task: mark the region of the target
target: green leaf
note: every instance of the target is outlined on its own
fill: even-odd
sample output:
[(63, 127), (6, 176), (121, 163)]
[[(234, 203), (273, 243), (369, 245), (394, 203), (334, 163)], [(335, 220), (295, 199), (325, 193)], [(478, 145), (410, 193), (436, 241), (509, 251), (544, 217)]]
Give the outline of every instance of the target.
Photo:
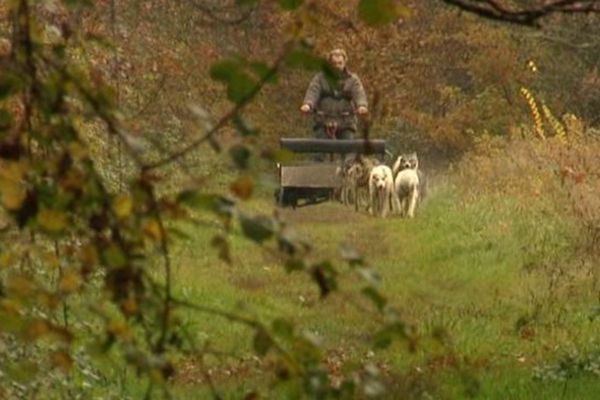
[(398, 18), (401, 13), (405, 13), (405, 9), (397, 4), (397, 0), (360, 0), (358, 7), (358, 13), (360, 18), (369, 25), (376, 26), (386, 24), (392, 22)]
[(380, 349), (386, 348), (390, 346), (394, 338), (407, 338), (405, 326), (403, 323), (397, 322), (398, 323), (391, 324), (382, 329), (381, 331), (377, 332), (374, 338), (374, 347)]
[(247, 123), (247, 120), (242, 117), (241, 115), (237, 114), (232, 118), (232, 121), (235, 127), (242, 136), (253, 136), (257, 135), (258, 131)]
[(308, 70), (322, 70), (324, 66), (329, 64), (325, 60), (321, 58), (316, 56), (306, 49), (299, 48), (292, 51), (286, 56), (285, 60), (288, 66), (296, 68), (300, 68)]
[(258, 78), (267, 82), (272, 83), (277, 83), (277, 75), (267, 64), (260, 62), (253, 62), (249, 64), (249, 68), (255, 73)]
[(195, 190), (187, 190), (179, 193), (176, 201), (179, 203), (195, 209), (208, 211), (223, 215), (231, 216), (235, 207), (235, 203), (229, 199), (219, 195), (205, 193)]
[(120, 247), (113, 243), (107, 248), (102, 252), (102, 259), (108, 266), (116, 268), (124, 267), (127, 262), (126, 256)]
[(288, 10), (293, 10), (297, 8), (302, 5), (303, 1), (304, 0), (279, 0), (279, 3), (282, 8)]
[(300, 271), (304, 270), (306, 266), (305, 265), (304, 260), (299, 258), (292, 258), (288, 260), (287, 260), (284, 266), (284, 267), (287, 272)]
[(337, 283), (336, 279), (337, 273), (332, 265), (329, 261), (325, 261), (320, 263), (313, 266), (311, 272), (312, 277), (318, 286), (320, 290), (320, 294), (322, 298), (325, 298), (329, 293), (337, 288)]
[(238, 61), (230, 59), (220, 61), (212, 65), (210, 69), (210, 77), (214, 80), (225, 82), (229, 82), (240, 70), (240, 65)]
[(258, 355), (262, 356), (266, 355), (266, 354), (273, 344), (272, 340), (268, 333), (263, 328), (259, 328), (256, 333), (254, 337), (253, 345), (254, 349)]
[(250, 158), (251, 154), (250, 150), (246, 146), (239, 144), (237, 144), (230, 147), (229, 152), (230, 156), (234, 162), (237, 168), (242, 169), (248, 169), (248, 162)]
[(273, 320), (272, 326), (273, 332), (278, 336), (286, 339), (290, 339), (293, 337), (293, 333), (294, 329), (293, 325), (290, 321), (280, 318)]
[(229, 81), (227, 92), (227, 96), (229, 100), (239, 104), (247, 100), (256, 89), (256, 84), (250, 75), (243, 71), (239, 71), (239, 72), (233, 75)]
[(0, 77), (0, 100), (1, 100), (13, 94), (18, 91), (21, 83), (20, 80), (10, 73)]
[(231, 254), (228, 241), (225, 236), (220, 235), (216, 235), (211, 241), (211, 245), (218, 250), (218, 255), (221, 260), (230, 265), (232, 264)]
[(9, 130), (12, 125), (12, 117), (10, 112), (4, 109), (0, 109), (0, 131), (4, 131)]
[(214, 211), (216, 208), (219, 196), (214, 194), (201, 193), (195, 190), (188, 190), (180, 193), (177, 198), (177, 202), (194, 208), (212, 211)]
[(365, 287), (362, 291), (363, 294), (371, 300), (373, 301), (373, 302), (379, 310), (380, 311), (382, 311), (387, 303), (387, 300), (374, 288), (370, 286), (369, 287)]
[(254, 241), (260, 243), (272, 237), (274, 233), (273, 221), (269, 218), (264, 216), (250, 217), (244, 215), (240, 215), (240, 221), (242, 230), (245, 236)]
[[(213, 64), (210, 69), (210, 75), (212, 79), (225, 83), (227, 86), (227, 95), (228, 99), (236, 103), (240, 103), (248, 99), (256, 89), (257, 84), (254, 79), (245, 69), (247, 65), (246, 61), (242, 59), (226, 59)], [(265, 67), (260, 67), (258, 63), (250, 64), (250, 68), (258, 68), (264, 71)]]

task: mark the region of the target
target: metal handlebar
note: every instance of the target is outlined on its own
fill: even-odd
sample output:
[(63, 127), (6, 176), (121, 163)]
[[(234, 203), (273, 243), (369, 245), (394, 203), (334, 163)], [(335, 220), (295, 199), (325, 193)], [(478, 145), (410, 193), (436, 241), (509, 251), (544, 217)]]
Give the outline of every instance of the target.
[(322, 111), (318, 110), (314, 109), (316, 110), (311, 110), (312, 113), (321, 116), (333, 118), (352, 116), (353, 114), (352, 112), (346, 111), (339, 113), (334, 113), (336, 114), (330, 113), (326, 113)]

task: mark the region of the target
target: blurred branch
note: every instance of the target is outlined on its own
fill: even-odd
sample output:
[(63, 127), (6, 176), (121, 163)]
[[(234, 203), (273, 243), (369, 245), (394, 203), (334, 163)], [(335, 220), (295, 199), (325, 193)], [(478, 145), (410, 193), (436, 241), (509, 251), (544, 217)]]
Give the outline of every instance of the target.
[(600, 41), (593, 42), (589, 42), (577, 43), (575, 41), (571, 41), (552, 35), (543, 34), (539, 33), (541, 34), (536, 34), (530, 35), (531, 38), (543, 40), (575, 49), (585, 50), (593, 48), (600, 46)]
[(160, 240), (161, 252), (163, 259), (164, 269), (165, 285), (164, 289), (165, 293), (161, 324), (161, 332), (155, 350), (159, 352), (164, 352), (165, 344), (169, 330), (169, 323), (171, 318), (172, 308), (172, 270), (169, 246), (167, 240), (167, 233), (154, 188), (155, 187), (150, 186), (146, 188), (150, 201), (151, 211), (156, 217), (160, 232)]
[[(214, 21), (225, 24), (232, 25), (237, 25), (247, 20), (256, 9), (256, 5), (243, 7), (234, 4), (228, 5), (214, 5), (206, 4), (207, 0), (188, 0), (190, 4)], [(239, 15), (229, 16), (231, 12), (235, 12)]]
[(539, 26), (539, 20), (546, 16), (557, 13), (569, 14), (582, 13), (600, 13), (600, 1), (596, 0), (548, 0), (540, 1), (540, 4), (524, 8), (515, 9), (501, 0), (441, 0), (442, 2), (487, 19), (529, 26)]
[(166, 74), (162, 74), (161, 77), (156, 86), (150, 93), (144, 101), (144, 103), (138, 110), (134, 111), (130, 118), (137, 118), (143, 115), (150, 107), (156, 103), (156, 101), (160, 99), (160, 95), (164, 88), (167, 80)]

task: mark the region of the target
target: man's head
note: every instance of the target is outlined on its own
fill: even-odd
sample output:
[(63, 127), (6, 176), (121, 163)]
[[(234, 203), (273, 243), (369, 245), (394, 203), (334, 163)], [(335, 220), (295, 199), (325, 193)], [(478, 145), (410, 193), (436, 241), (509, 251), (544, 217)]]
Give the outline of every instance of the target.
[(345, 69), (347, 61), (347, 54), (344, 49), (336, 48), (329, 52), (328, 59), (332, 66), (337, 70), (342, 71)]

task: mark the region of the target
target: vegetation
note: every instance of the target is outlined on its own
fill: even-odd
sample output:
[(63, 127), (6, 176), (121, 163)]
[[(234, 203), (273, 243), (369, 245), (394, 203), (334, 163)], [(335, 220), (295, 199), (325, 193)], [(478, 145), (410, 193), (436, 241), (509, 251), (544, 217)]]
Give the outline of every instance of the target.
[[(53, 1), (9, 0), (0, 9), (0, 398), (367, 398), (593, 398), (600, 394), (597, 325), (600, 246), (600, 136), (597, 132), (599, 18), (593, 1), (542, 2), (343, 0), (245, 0)], [(307, 136), (311, 124), (297, 110), (310, 75), (327, 67), (321, 55), (337, 44), (350, 50), (350, 68), (360, 74), (370, 96), (370, 115), (361, 127), (364, 136), (385, 138), (395, 151), (417, 148), (433, 189), (413, 220), (378, 220), (333, 203), (297, 210), (274, 208), (272, 165), (291, 156), (277, 149), (279, 136)]]

